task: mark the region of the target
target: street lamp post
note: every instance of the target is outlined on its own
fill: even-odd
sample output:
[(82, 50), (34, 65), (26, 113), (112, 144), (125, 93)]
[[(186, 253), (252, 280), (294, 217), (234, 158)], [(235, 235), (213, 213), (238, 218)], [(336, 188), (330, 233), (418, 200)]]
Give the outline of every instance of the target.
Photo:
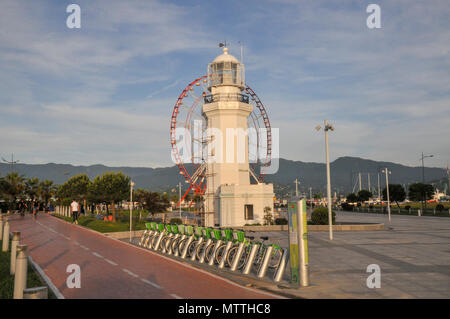
[(389, 223), (391, 220), (391, 216), (390, 203), (389, 186), (388, 175), (391, 174), (391, 171), (390, 171), (386, 168), (382, 170), (383, 171), (381, 172), (386, 174), (386, 184), (387, 202), (388, 213)]
[[(331, 190), (330, 173), (329, 153), (328, 136), (328, 132), (329, 130), (334, 131), (334, 127), (333, 126), (329, 124), (327, 120), (324, 120), (325, 141), (326, 157), (326, 162), (327, 182), (327, 186), (328, 208), (329, 230), (330, 241), (331, 240), (333, 240), (332, 216)], [(320, 125), (316, 127), (317, 132), (318, 131), (322, 128), (321, 127)]]
[(130, 207), (129, 205), (130, 213), (130, 233), (129, 238), (131, 244), (131, 240), (132, 224), (132, 220), (133, 202), (133, 188), (135, 184), (132, 180), (130, 183)]
[(180, 220), (182, 219), (181, 212), (181, 181), (178, 185), (179, 189), (179, 216)]
[[(435, 156), (433, 155), (426, 155), (425, 157), (423, 152), (421, 153), (422, 169), (422, 181), (423, 185), (425, 185), (425, 181), (424, 166), (424, 159), (427, 158)], [(425, 188), (423, 186), (422, 191), (422, 201), (421, 205), (422, 209), (422, 214), (424, 213), (424, 209), (426, 206), (425, 192)], [(425, 202), (425, 206), (424, 204)]]
[(296, 177), (296, 180), (294, 182), (296, 185), (296, 197), (298, 197), (298, 184), (300, 184), (300, 183)]

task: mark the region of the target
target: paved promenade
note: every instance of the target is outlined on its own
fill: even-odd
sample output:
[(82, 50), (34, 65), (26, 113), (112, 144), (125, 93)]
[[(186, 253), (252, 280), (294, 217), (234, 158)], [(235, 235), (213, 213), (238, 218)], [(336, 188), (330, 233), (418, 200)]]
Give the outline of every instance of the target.
[[(183, 299), (192, 298), (232, 298), (237, 299), (260, 298), (276, 298), (276, 295), (238, 285), (228, 280), (159, 255), (117, 240), (112, 239), (96, 232), (73, 225), (51, 216), (40, 214), (35, 221), (32, 216), (27, 216), (23, 219), (19, 216), (11, 216), (11, 231), (21, 231), (21, 243), (28, 245), (28, 253), (42, 269), (65, 298), (179, 298)], [(69, 264), (78, 264), (81, 268), (81, 288), (68, 288), (65, 281), (70, 274), (65, 271)]]
[[(309, 262), (311, 287), (296, 290), (290, 289), (279, 289), (282, 291), (306, 298), (450, 298), (450, 218), (434, 217), (399, 216), (393, 215), (391, 224), (385, 215), (339, 212), (336, 219), (340, 222), (354, 222), (385, 223), (386, 231), (334, 232), (334, 240), (330, 242), (328, 232), (309, 232)], [(381, 269), (381, 288), (369, 289), (366, 284), (366, 280), (369, 275), (366, 271), (368, 264), (378, 264)], [(271, 239), (286, 247), (288, 246), (286, 234), (281, 232), (267, 232)]]

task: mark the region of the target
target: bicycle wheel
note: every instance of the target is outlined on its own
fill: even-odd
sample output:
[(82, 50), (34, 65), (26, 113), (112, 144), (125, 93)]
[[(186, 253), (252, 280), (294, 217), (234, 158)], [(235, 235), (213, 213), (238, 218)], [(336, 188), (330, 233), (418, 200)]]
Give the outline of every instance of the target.
[(226, 244), (223, 244), (219, 246), (214, 255), (215, 261), (219, 265), (225, 252), (226, 246)]
[[(235, 256), (237, 254), (239, 247), (240, 246), (236, 245), (230, 249), (228, 253), (227, 258), (226, 260), (229, 267), (231, 267), (232, 264)], [(243, 268), (246, 262), (248, 256), (246, 248), (245, 247), (238, 263), (237, 269), (239, 269)]]
[(179, 241), (178, 246), (177, 248), (180, 256), (182, 255), (184, 247), (188, 239), (187, 237)]
[(201, 256), (201, 255), (204, 250), (205, 250), (206, 246), (206, 242), (203, 241), (203, 242), (198, 245), (197, 245), (195, 253), (196, 253), (196, 257), (199, 261)]
[(206, 247), (205, 256), (206, 261), (209, 262), (211, 258), (214, 258), (213, 254), (214, 254), (215, 243), (212, 243)]
[(279, 248), (272, 251), (271, 256), (269, 260), (269, 264), (268, 266), (273, 269), (278, 267), (280, 264), (282, 256), (282, 249)]
[(158, 241), (159, 235), (160, 234), (153, 236), (153, 238), (151, 240), (151, 246), (154, 250), (155, 249), (157, 241)]
[(177, 251), (179, 242), (180, 242), (181, 238), (179, 236), (177, 239), (176, 237), (173, 241), (172, 239), (171, 245), (171, 249), (172, 253), (175, 253)]
[(198, 242), (196, 239), (195, 241), (193, 241), (189, 244), (187, 252), (188, 257), (190, 257), (194, 256), (196, 248), (196, 246)]

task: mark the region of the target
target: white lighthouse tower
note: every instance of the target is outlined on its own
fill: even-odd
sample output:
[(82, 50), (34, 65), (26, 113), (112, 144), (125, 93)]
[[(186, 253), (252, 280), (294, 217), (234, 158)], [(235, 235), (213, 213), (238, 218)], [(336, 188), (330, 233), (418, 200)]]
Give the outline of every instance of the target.
[(224, 47), (222, 54), (215, 58), (213, 62), (208, 65), (208, 89), (211, 94), (205, 98), (205, 103), (202, 111), (207, 120), (207, 130), (208, 150), (206, 174), (207, 182), (205, 194), (205, 221), (207, 226), (243, 226), (244, 224), (263, 223), (264, 211), (268, 206), (273, 213), (273, 185), (258, 182), (255, 178), (251, 183), (251, 173), (249, 163), (247, 124), (248, 118), (254, 107), (249, 103), (248, 96), (241, 93), (245, 88), (245, 76), (244, 65), (233, 56), (228, 53), (228, 48)]

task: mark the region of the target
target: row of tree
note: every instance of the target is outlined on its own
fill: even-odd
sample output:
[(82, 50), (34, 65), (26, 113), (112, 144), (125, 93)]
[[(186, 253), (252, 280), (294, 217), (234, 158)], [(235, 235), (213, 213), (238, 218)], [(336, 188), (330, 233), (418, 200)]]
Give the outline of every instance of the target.
[(43, 209), (46, 209), (47, 205), (52, 197), (55, 193), (56, 187), (51, 180), (47, 180), (41, 181), (37, 178), (26, 178), (16, 172), (12, 172), (4, 177), (0, 177), (0, 199), (2, 199), (8, 204), (8, 208), (12, 210), (15, 209), (17, 202), (21, 200), (39, 201), (45, 204)]
[[(53, 181), (47, 180), (41, 181), (37, 178), (27, 178), (14, 172), (0, 179), (0, 198), (8, 203), (8, 208), (12, 210), (16, 209), (18, 201), (22, 200), (33, 201), (41, 201), (46, 208), (52, 198), (62, 204), (67, 205), (73, 200), (79, 201), (82, 205), (91, 204), (110, 204), (112, 211), (113, 221), (116, 221), (116, 214), (115, 205), (123, 201), (130, 199), (130, 178), (121, 172), (107, 172), (100, 176), (95, 177), (92, 182), (86, 174), (82, 174), (71, 177), (63, 185), (54, 185)], [(163, 212), (171, 205), (167, 195), (142, 189), (136, 189), (133, 194), (133, 201), (137, 202), (141, 209), (146, 209), (151, 213)]]
[[(389, 184), (389, 193), (390, 201), (395, 202), (399, 207), (399, 202), (403, 202), (407, 197), (411, 201), (418, 201), (427, 200), (431, 199), (434, 193), (433, 185), (427, 184), (419, 183), (415, 183), (410, 185), (409, 186), (407, 195), (403, 186), (399, 184)], [(361, 202), (369, 201), (368, 200), (374, 196), (370, 191), (366, 190), (360, 190), (357, 194), (353, 193), (348, 194), (346, 198), (348, 203)], [(387, 192), (385, 187), (382, 192), (383, 200), (387, 200)]]

